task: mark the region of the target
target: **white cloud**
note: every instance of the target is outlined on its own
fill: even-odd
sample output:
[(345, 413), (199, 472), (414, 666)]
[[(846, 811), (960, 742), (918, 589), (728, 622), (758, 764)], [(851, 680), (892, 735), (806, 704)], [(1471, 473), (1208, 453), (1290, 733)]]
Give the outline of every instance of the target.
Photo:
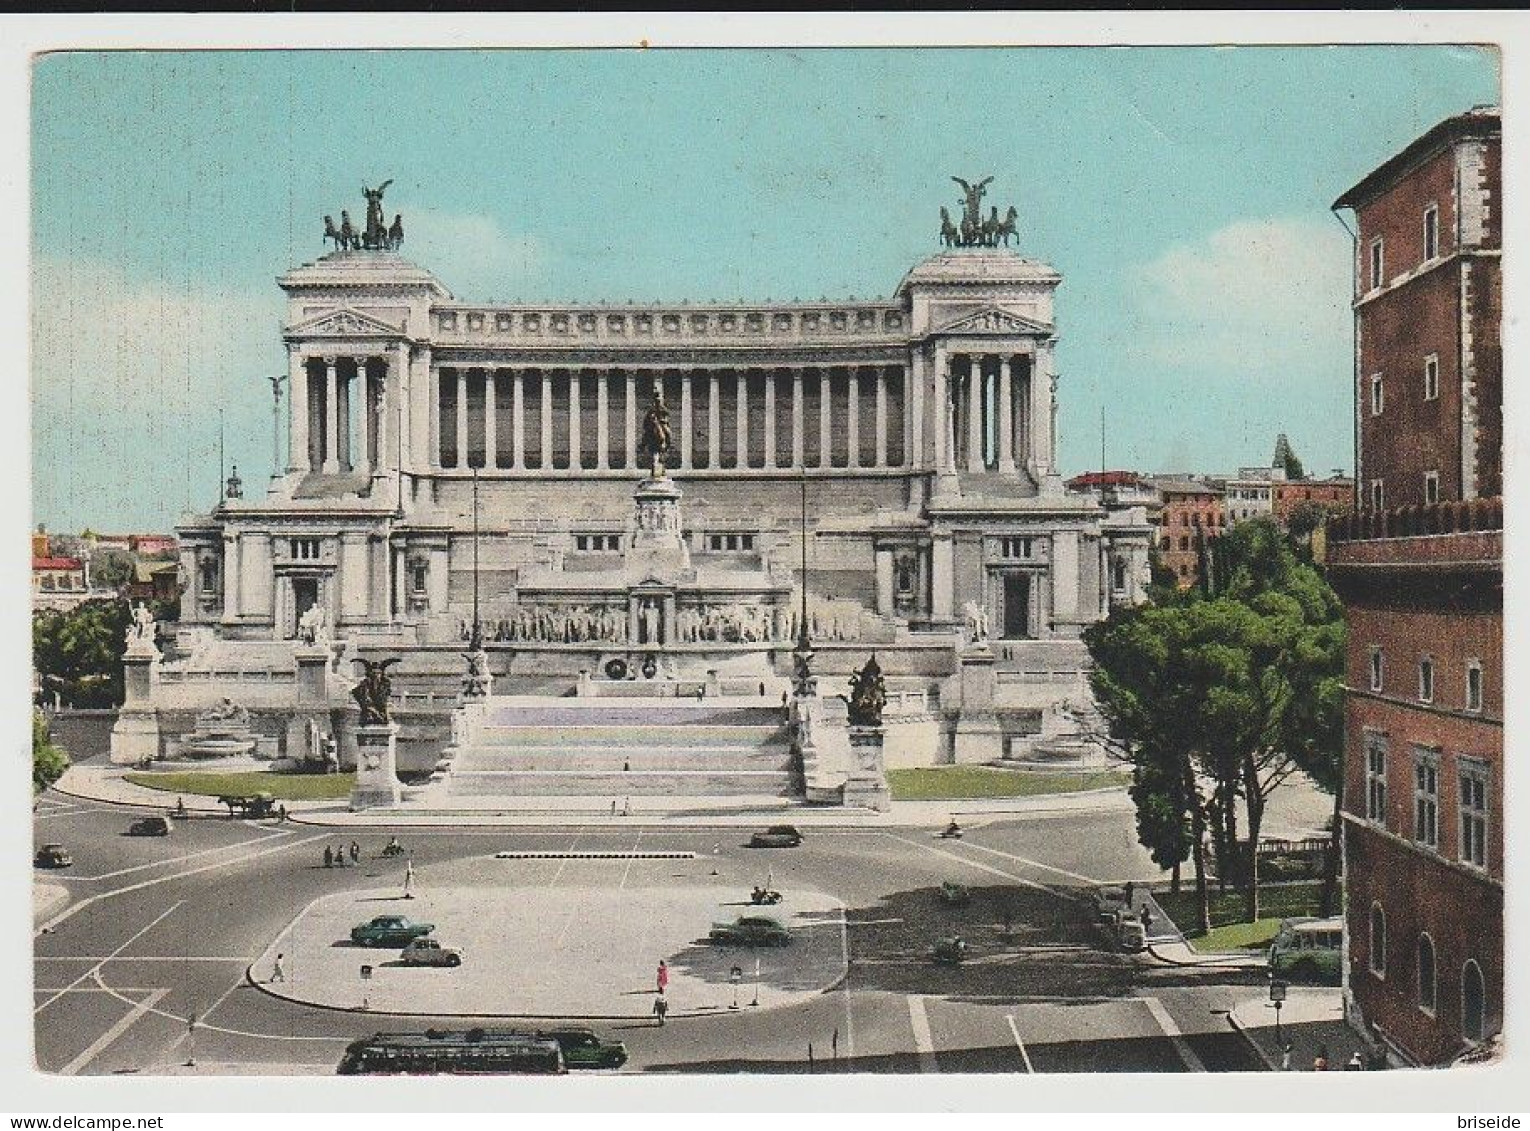
[(1134, 273), (1134, 316), (1146, 356), (1162, 363), (1224, 366), (1244, 373), (1324, 362), (1349, 343), (1350, 241), (1336, 223), (1303, 218), (1271, 218), (1230, 223), (1197, 243), (1176, 244)]
[(471, 301), (506, 300), (525, 295), (529, 284), (540, 279), (546, 265), (546, 251), (534, 236), (506, 232), (495, 218), (487, 215), (418, 209), (407, 215), (404, 254), (414, 262), (426, 265), (458, 297)]
[(248, 488), (259, 494), (272, 459), (270, 390), (265, 375), (286, 372), (279, 331), (283, 295), (273, 283), (262, 289), (131, 278), (118, 267), (98, 261), (38, 258), (33, 263), (32, 382), (33, 501), (37, 520), (68, 531), (89, 523), (167, 528), (178, 519), (189, 494), (193, 508), (204, 509), (216, 499), (218, 420), (221, 409), (229, 464), (238, 463)]

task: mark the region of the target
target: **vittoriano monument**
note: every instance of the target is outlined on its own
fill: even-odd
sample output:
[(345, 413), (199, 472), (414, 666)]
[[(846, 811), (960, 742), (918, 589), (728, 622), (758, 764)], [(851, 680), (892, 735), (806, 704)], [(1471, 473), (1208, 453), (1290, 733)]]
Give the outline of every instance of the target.
[(972, 184), (960, 177), (952, 176), (952, 180), (961, 186), (964, 197), (958, 202), (962, 209), (962, 218), (959, 224), (953, 223), (947, 209), (942, 206), (940, 238), (942, 245), (950, 247), (987, 247), (1008, 246), (1012, 238), (1018, 240), (1016, 207), (1010, 206), (1002, 220), (995, 205), (986, 219), (981, 215), (981, 205), (988, 186), (994, 179), (992, 175)]

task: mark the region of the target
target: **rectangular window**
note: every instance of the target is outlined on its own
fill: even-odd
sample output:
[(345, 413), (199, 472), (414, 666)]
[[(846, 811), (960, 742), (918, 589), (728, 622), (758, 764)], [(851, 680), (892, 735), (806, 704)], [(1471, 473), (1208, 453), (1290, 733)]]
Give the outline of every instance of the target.
[(1439, 393), (1439, 363), (1437, 355), (1429, 355), (1424, 362), (1424, 400), (1437, 400)]
[(1380, 479), (1375, 479), (1371, 481), (1371, 504), (1373, 510), (1379, 511), (1384, 509), (1384, 492), (1383, 481)]
[(1463, 759), (1457, 764), (1460, 787), (1460, 861), (1477, 867), (1486, 867), (1487, 797), (1489, 767), (1485, 763), (1475, 760)]
[(1481, 711), (1483, 699), (1483, 675), (1480, 661), (1469, 659), (1466, 672), (1466, 710), (1474, 712)]
[(428, 567), (425, 563), (418, 563), (411, 566), (411, 586), (413, 593), (422, 594), (427, 591)]
[(1419, 663), (1418, 698), (1422, 703), (1433, 703), (1434, 681), (1434, 664), (1432, 657), (1424, 656)]
[(1376, 289), (1383, 285), (1384, 255), (1382, 238), (1378, 237), (1371, 241), (1369, 246), (1370, 254), (1370, 289)]
[(1435, 504), (1440, 501), (1439, 482), (1439, 473), (1435, 471), (1427, 471), (1424, 476), (1424, 499), (1426, 504)]
[(1370, 391), (1371, 415), (1378, 416), (1382, 414), (1384, 409), (1384, 386), (1382, 374), (1376, 374), (1371, 377)]
[(1370, 690), (1374, 692), (1382, 692), (1384, 685), (1384, 659), (1382, 649), (1378, 646), (1372, 646), (1369, 651), (1369, 664)]
[(1423, 239), (1424, 253), (1423, 258), (1426, 263), (1439, 255), (1438, 227), (1439, 213), (1437, 205), (1432, 204), (1425, 210), (1424, 217)]
[(1414, 824), (1414, 840), (1430, 848), (1438, 847), (1438, 788), (1439, 760), (1436, 752), (1420, 747), (1415, 747), (1414, 782), (1415, 819)]
[(1385, 826), (1387, 815), (1387, 766), (1388, 742), (1384, 736), (1368, 732), (1365, 737), (1366, 761), (1366, 818)]

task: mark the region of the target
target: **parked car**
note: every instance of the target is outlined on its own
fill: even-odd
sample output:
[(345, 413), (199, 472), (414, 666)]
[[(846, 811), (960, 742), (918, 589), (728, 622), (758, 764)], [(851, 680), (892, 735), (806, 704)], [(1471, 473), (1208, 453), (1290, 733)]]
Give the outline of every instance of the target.
[(1338, 984), (1341, 974), (1343, 918), (1296, 917), (1283, 920), (1269, 951), (1269, 970), (1271, 977), (1305, 981)]
[(42, 845), (34, 857), (34, 866), (42, 868), (61, 868), (73, 866), (74, 861), (72, 856), (61, 844), (51, 843)]
[(400, 955), (400, 960), (404, 966), (421, 967), (443, 967), (454, 968), (460, 966), (462, 961), (461, 952), (453, 948), (443, 946), (436, 940), (425, 937), (416, 937), (404, 946)]
[(591, 1030), (582, 1028), (569, 1028), (536, 1032), (536, 1037), (555, 1041), (561, 1048), (565, 1063), (569, 1069), (600, 1069), (621, 1067), (628, 1061), (628, 1054), (623, 1041), (606, 1041)]
[(1127, 918), (1121, 921), (1117, 929), (1117, 940), (1121, 950), (1127, 953), (1139, 953), (1146, 949), (1147, 943), (1146, 927), (1139, 919)]
[(966, 959), (968, 947), (966, 941), (958, 935), (937, 940), (932, 949), (932, 958), (935, 963), (945, 965), (958, 965)]
[(133, 822), (128, 829), (128, 835), (135, 836), (168, 836), (172, 830), (171, 822), (163, 816), (148, 816)]
[(1110, 885), (1100, 887), (1095, 893), (1094, 900), (1098, 921), (1114, 923), (1119, 921), (1123, 913), (1131, 911), (1125, 889), (1119, 886)]
[(350, 936), (353, 943), (360, 946), (379, 947), (392, 946), (401, 948), (416, 939), (430, 934), (435, 929), (433, 924), (414, 922), (404, 916), (394, 915), (382, 915), (353, 928)]
[(791, 936), (787, 927), (778, 920), (769, 916), (748, 915), (740, 917), (731, 923), (718, 923), (713, 925), (709, 937), (712, 942), (725, 945), (766, 946), (782, 946), (790, 944)]
[(762, 831), (754, 833), (749, 843), (750, 848), (796, 847), (802, 843), (802, 834), (792, 825), (774, 825)]
[(950, 881), (944, 881), (938, 889), (939, 898), (945, 903), (952, 906), (965, 906), (971, 903), (972, 897), (970, 890), (966, 886)]

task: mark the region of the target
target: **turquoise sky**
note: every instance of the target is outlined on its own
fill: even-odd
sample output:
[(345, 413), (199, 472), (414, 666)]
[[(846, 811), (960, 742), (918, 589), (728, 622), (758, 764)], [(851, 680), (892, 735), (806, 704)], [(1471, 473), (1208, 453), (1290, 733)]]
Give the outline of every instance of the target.
[(1110, 466), (1217, 471), (1268, 461), (1280, 430), (1312, 471), (1351, 466), (1349, 239), (1327, 207), (1347, 186), (1442, 117), (1498, 98), (1497, 56), (1474, 48), (1310, 48), (115, 53), (46, 55), (35, 64), (33, 112), (34, 350), (33, 364), (34, 512), (52, 528), (164, 528), (215, 499), (220, 410), (228, 458), (258, 492), (271, 466), (271, 400), (265, 375), (284, 371), (277, 273), (321, 254), (321, 215), (364, 211), (359, 188), (392, 177), (386, 210), (405, 214), (408, 253), (464, 299), (750, 299), (888, 294), (911, 265), (937, 250), (938, 207), (956, 200), (949, 175), (995, 176), (988, 201), (1018, 207), (1022, 252), (1060, 269), (1061, 458), (1067, 473), (1099, 466), (1102, 403)]

